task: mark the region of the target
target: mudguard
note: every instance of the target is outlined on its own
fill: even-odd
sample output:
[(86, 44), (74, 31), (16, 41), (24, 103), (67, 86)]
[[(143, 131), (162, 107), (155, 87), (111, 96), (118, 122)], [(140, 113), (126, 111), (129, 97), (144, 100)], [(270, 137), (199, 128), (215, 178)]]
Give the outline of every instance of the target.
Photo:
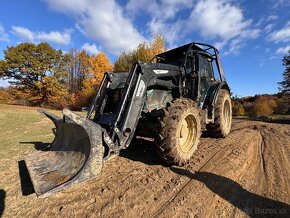
[(69, 187), (74, 184), (86, 181), (94, 178), (101, 172), (103, 165), (104, 148), (102, 141), (102, 130), (101, 126), (72, 112), (68, 109), (64, 109), (63, 112), (65, 120), (43, 110), (39, 110), (39, 112), (45, 114), (48, 118), (52, 120), (56, 127), (55, 138), (51, 144), (50, 149), (46, 151), (36, 151), (28, 155), (25, 160), (36, 194), (41, 197), (45, 197), (53, 193)]

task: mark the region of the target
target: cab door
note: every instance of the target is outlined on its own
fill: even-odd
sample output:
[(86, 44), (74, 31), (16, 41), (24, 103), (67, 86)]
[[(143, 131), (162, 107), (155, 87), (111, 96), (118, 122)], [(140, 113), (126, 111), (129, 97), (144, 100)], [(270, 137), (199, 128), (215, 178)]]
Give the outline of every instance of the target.
[(198, 96), (197, 100), (201, 103), (199, 104), (203, 104), (204, 101), (208, 90), (211, 84), (214, 80), (214, 77), (212, 65), (212, 59), (204, 55), (200, 55), (199, 53), (198, 58), (198, 75), (199, 79)]

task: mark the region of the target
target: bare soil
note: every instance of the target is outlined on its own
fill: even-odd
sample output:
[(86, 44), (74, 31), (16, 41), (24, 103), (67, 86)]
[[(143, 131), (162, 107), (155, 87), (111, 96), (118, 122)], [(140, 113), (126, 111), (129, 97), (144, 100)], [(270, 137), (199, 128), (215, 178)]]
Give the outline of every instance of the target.
[[(142, 139), (135, 140), (129, 148), (125, 150), (117, 157), (105, 163), (103, 171), (99, 177), (91, 181), (76, 185), (64, 191), (55, 194), (45, 199), (37, 198), (31, 187), (20, 158), (18, 163), (2, 160), (1, 164), (12, 163), (4, 168), (1, 173), (0, 194), (4, 211), (3, 217), (140, 217), (245, 217), (249, 216), (258, 217), (290, 217), (290, 125), (258, 122), (245, 120), (234, 120), (231, 134), (225, 139), (215, 139), (203, 136), (196, 152), (190, 162), (190, 166), (180, 167), (170, 167), (165, 165), (154, 151), (154, 145), (149, 141)], [(1, 186), (11, 180), (10, 186), (6, 185)]]

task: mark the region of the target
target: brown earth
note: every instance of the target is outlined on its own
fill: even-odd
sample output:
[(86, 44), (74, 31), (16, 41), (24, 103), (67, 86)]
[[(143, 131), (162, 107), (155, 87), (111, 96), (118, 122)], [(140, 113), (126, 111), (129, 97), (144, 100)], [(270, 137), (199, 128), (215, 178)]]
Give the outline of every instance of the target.
[(1, 173), (3, 182), (8, 179), (14, 184), (7, 190), (0, 188), (0, 194), (4, 200), (1, 205), (4, 209), (4, 217), (92, 217), (218, 217), (273, 216), (290, 217), (290, 125), (241, 120), (234, 120), (231, 134), (226, 139), (214, 139), (203, 136), (197, 151), (187, 167), (166, 167), (156, 154), (152, 143), (141, 139), (135, 140), (128, 149), (123, 151), (119, 157), (106, 162), (102, 173), (98, 178), (91, 181), (76, 185), (71, 188), (53, 195), (45, 199), (37, 198), (35, 194), (30, 194), (32, 190), (24, 173), (23, 162), (19, 161), (20, 173), (22, 180), (22, 190), (18, 169), (18, 165), (14, 163), (7, 167), (7, 171)]

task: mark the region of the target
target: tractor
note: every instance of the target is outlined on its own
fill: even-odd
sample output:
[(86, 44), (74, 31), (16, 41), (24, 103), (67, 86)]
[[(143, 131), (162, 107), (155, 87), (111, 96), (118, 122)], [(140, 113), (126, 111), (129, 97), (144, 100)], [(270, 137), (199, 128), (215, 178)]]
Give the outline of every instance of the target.
[(44, 151), (37, 151), (28, 155), (25, 160), (35, 191), (38, 196), (44, 197), (77, 183), (93, 179), (101, 172), (104, 162), (114, 156), (118, 155), (121, 150), (129, 146), (135, 136), (151, 138), (154, 140), (156, 151), (164, 161), (170, 165), (186, 165), (198, 147), (202, 131), (206, 131), (209, 136), (216, 137), (225, 137), (230, 133), (232, 117), (232, 108), (230, 92), (220, 60), (218, 51), (214, 46), (193, 42), (157, 55), (148, 63), (137, 62), (132, 65), (131, 72), (105, 73), (103, 78), (90, 106), (85, 118), (67, 109), (63, 109), (63, 117), (58, 117), (44, 110), (39, 110), (53, 121), (56, 127), (55, 138), (48, 149)]

